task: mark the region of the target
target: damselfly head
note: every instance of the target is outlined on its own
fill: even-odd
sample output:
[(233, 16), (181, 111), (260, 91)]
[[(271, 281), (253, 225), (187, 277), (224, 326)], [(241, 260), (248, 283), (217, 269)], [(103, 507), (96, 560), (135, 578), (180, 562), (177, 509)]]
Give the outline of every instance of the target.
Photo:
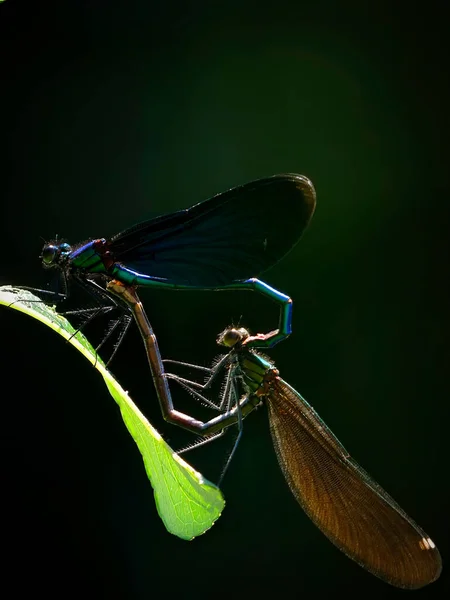
[(241, 328), (227, 327), (224, 331), (220, 333), (217, 339), (217, 344), (225, 346), (231, 348), (242, 342), (249, 337), (250, 333), (245, 328)]
[(44, 268), (52, 268), (58, 266), (60, 263), (62, 258), (66, 256), (70, 253), (71, 249), (70, 245), (66, 243), (57, 244), (55, 242), (51, 243), (46, 243), (43, 248), (42, 252), (40, 256)]

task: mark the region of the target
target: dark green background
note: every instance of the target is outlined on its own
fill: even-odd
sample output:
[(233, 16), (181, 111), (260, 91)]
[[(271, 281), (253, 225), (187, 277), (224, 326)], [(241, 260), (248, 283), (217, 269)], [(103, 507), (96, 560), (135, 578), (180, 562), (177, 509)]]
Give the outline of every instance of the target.
[[(271, 353), (285, 378), (307, 398), (353, 454), (434, 539), (446, 560), (449, 550), (448, 400), (449, 347), (448, 286), (449, 230), (447, 21), (437, 2), (427, 2), (420, 11), (387, 2), (275, 2), (270, 10), (255, 2), (97, 2), (28, 3), (9, 0), (0, 5), (1, 167), (0, 191), (2, 236), (0, 282), (45, 286), (48, 281), (37, 260), (43, 240), (58, 234), (76, 243), (91, 236), (109, 236), (139, 220), (190, 205), (237, 184), (279, 172), (300, 172), (312, 178), (319, 198), (313, 223), (295, 250), (263, 278), (294, 298), (294, 335)], [(278, 470), (263, 409), (245, 422), (245, 437), (225, 481), (226, 511), (210, 532), (190, 544), (168, 535), (157, 515), (153, 495), (138, 452), (98, 374), (55, 334), (22, 315), (2, 309), (0, 313), (3, 394), (1, 404), (3, 530), (2, 582), (20, 592), (45, 593), (47, 598), (66, 598), (71, 591), (87, 597), (141, 600), (152, 596), (198, 598), (223, 592), (232, 597), (276, 595), (305, 597), (342, 592), (355, 597), (404, 595), (369, 575), (337, 551), (301, 512)], [(277, 317), (273, 306), (252, 295), (148, 292), (142, 295), (165, 356), (208, 364), (216, 354), (215, 335), (234, 318), (258, 331), (272, 326)], [(138, 335), (134, 330), (119, 352), (113, 371), (158, 428), (176, 448), (184, 437), (162, 422)], [(218, 479), (224, 448), (212, 446), (189, 457), (209, 478)], [(440, 581), (417, 593), (417, 597), (444, 598), (450, 589), (445, 569)]]

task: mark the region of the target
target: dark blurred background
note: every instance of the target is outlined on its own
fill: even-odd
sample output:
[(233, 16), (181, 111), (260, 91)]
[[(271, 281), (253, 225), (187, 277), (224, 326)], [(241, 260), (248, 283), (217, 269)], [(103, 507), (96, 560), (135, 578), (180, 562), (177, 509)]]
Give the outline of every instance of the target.
[[(300, 172), (313, 179), (319, 200), (313, 222), (299, 245), (263, 278), (294, 298), (294, 334), (271, 353), (284, 377), (310, 401), (352, 454), (432, 537), (442, 552), (445, 570), (439, 582), (414, 594), (423, 598), (444, 598), (450, 589), (445, 563), (449, 550), (448, 410), (449, 319), (448, 40), (448, 24), (439, 2), (427, 2), (420, 11), (388, 2), (278, 2), (267, 8), (253, 1), (201, 2), (34, 2), (7, 0), (0, 4), (1, 200), (2, 244), (0, 282), (45, 287), (49, 280), (38, 259), (43, 240), (58, 234), (73, 242), (111, 235), (141, 220), (191, 205), (232, 186), (275, 173)], [(0, 309), (2, 386), (2, 586), (14, 588), (16, 598), (29, 591), (60, 599), (76, 593), (89, 597), (142, 600), (156, 595), (195, 598), (220, 592), (233, 596), (330, 594), (337, 591), (353, 596), (399, 597), (402, 593), (367, 574), (333, 547), (299, 509), (277, 466), (264, 409), (245, 422), (245, 436), (223, 485), (228, 506), (210, 532), (190, 543), (168, 535), (158, 516), (141, 457), (98, 373), (77, 352), (44, 326), (14, 311)], [(165, 357), (207, 364), (216, 356), (215, 335), (234, 319), (258, 331), (272, 327), (277, 318), (275, 306), (251, 294), (148, 292), (141, 293)], [(133, 329), (111, 368), (151, 421), (176, 449), (183, 436), (162, 421), (139, 337)], [(209, 478), (217, 481), (224, 459), (224, 446), (211, 446), (186, 457)]]

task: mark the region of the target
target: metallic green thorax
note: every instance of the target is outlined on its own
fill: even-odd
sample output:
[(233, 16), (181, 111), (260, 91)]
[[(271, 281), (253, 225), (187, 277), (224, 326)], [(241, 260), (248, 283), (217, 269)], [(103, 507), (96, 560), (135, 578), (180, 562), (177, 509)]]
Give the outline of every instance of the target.
[(256, 393), (261, 387), (268, 372), (274, 369), (274, 363), (263, 356), (253, 351), (246, 352), (240, 356), (239, 364), (241, 369), (244, 383), (252, 393)]
[(108, 272), (101, 252), (106, 242), (103, 238), (86, 243), (74, 251), (70, 255), (70, 261), (73, 269), (77, 269), (84, 270), (90, 273), (102, 273), (107, 274)]

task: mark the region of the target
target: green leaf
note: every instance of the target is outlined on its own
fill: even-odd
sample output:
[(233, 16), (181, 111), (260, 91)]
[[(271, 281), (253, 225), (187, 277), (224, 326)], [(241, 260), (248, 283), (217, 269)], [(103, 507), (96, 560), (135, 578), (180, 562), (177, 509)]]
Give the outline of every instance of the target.
[(160, 516), (169, 532), (183, 539), (190, 540), (202, 534), (209, 529), (220, 516), (225, 504), (221, 491), (177, 455), (165, 442), (160, 435), (151, 425), (96, 355), (94, 350), (85, 337), (80, 332), (73, 336), (74, 330), (67, 320), (29, 291), (9, 286), (0, 286), (0, 303), (24, 313), (40, 321), (58, 333), (69, 342), (93, 364), (103, 377), (110, 393), (119, 406), (125, 424), (141, 452), (147, 474), (153, 487), (156, 504)]

